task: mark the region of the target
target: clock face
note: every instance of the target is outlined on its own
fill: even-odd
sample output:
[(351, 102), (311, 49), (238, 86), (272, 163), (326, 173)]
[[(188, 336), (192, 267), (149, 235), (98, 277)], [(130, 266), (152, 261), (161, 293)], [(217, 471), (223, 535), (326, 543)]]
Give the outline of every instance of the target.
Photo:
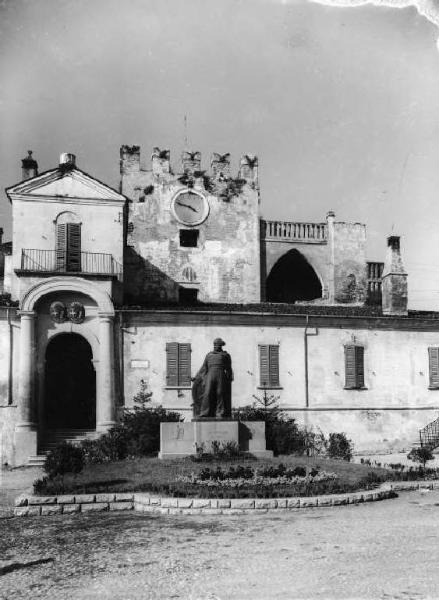
[(197, 225), (203, 222), (207, 218), (209, 211), (209, 206), (205, 196), (190, 190), (185, 190), (173, 198), (172, 205), (172, 209), (177, 220), (186, 225)]

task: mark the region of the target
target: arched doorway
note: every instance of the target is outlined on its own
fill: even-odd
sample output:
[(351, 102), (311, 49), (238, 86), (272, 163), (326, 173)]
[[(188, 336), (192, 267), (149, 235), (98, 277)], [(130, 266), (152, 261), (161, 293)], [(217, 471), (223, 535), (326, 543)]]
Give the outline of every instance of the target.
[(44, 420), (47, 429), (94, 429), (96, 425), (96, 375), (92, 360), (92, 348), (83, 336), (73, 333), (65, 333), (55, 336), (49, 343), (46, 350)]
[(297, 301), (303, 301), (310, 300), (322, 297), (322, 288), (321, 283), (314, 270), (304, 256), (297, 249), (292, 249), (282, 256), (273, 267), (267, 279), (266, 290), (266, 297), (268, 302), (276, 302), (293, 303)]

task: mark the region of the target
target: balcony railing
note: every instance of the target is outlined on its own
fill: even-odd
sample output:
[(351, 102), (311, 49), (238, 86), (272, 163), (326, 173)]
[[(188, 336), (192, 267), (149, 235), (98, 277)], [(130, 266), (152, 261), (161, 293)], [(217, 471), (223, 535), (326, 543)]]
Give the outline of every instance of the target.
[(261, 238), (270, 241), (284, 241), (308, 243), (318, 243), (323, 244), (327, 243), (327, 227), (326, 223), (307, 223), (295, 222), (273, 221), (263, 221), (261, 223)]
[(23, 249), (21, 259), (21, 270), (28, 272), (39, 272), (74, 273), (87, 274), (120, 276), (122, 271), (121, 266), (113, 257), (111, 254), (101, 253), (82, 252), (72, 256), (67, 253), (54, 250)]

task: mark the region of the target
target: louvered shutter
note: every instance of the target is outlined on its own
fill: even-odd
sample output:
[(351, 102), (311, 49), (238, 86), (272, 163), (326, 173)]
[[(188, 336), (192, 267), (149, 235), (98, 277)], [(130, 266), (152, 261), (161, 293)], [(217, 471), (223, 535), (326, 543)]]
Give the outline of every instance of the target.
[(431, 347), (428, 349), (429, 353), (429, 386), (432, 388), (439, 388), (439, 347)]
[(364, 347), (360, 346), (355, 346), (355, 353), (356, 375), (356, 388), (360, 388), (364, 387)]
[(167, 386), (178, 386), (178, 343), (174, 342), (166, 344), (167, 361), (166, 382)]
[(355, 365), (356, 361), (355, 356), (355, 346), (345, 346), (345, 384), (346, 388), (356, 388), (356, 369)]
[(345, 347), (345, 387), (353, 389), (364, 387), (364, 349), (362, 346), (350, 345)]
[(269, 385), (275, 387), (279, 387), (279, 345), (269, 345)]
[(68, 223), (67, 226), (67, 271), (81, 271), (81, 225), (76, 223)]
[(178, 385), (185, 387), (190, 387), (191, 383), (191, 345), (188, 343), (179, 343), (178, 346)]
[(58, 224), (56, 230), (56, 271), (64, 271), (66, 268), (67, 246), (67, 224)]
[(260, 386), (264, 387), (269, 385), (270, 381), (269, 362), (269, 345), (259, 345), (259, 355), (260, 377)]

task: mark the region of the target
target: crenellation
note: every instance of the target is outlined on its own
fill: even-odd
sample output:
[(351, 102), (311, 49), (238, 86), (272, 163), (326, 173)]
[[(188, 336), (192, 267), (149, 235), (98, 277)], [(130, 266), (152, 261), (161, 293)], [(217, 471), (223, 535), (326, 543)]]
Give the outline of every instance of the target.
[(140, 146), (134, 145), (133, 146), (123, 145), (120, 150), (120, 171), (121, 175), (130, 173), (134, 173), (140, 171)]
[(258, 157), (252, 154), (243, 154), (240, 160), (240, 164), (239, 173), (238, 177), (245, 180), (256, 187), (259, 185), (258, 178)]
[(230, 153), (222, 154), (217, 153), (213, 153), (211, 160), (211, 173), (212, 177), (216, 182), (220, 182), (229, 179), (231, 176), (231, 164)]
[(162, 149), (155, 147), (152, 154), (151, 158), (152, 168), (153, 175), (158, 178), (163, 177), (167, 177), (171, 174), (170, 155), (170, 149)]
[(183, 173), (191, 174), (192, 176), (196, 172), (201, 171), (201, 152), (197, 151), (190, 151), (186, 150), (182, 152), (181, 158)]

